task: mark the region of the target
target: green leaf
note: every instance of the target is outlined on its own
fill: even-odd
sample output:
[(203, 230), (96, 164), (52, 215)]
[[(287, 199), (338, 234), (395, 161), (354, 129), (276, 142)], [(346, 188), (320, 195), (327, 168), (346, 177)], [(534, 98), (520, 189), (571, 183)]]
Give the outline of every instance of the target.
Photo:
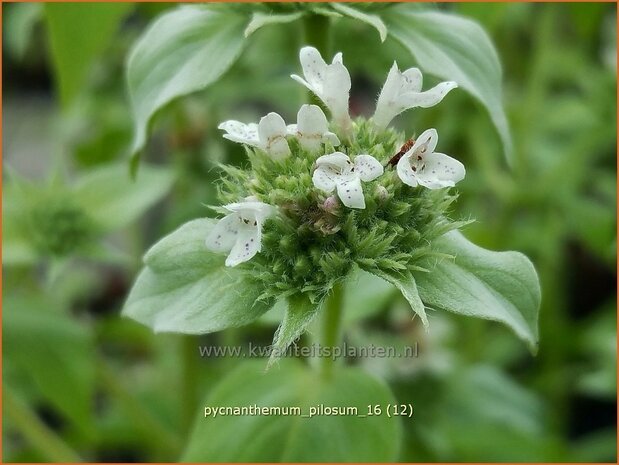
[(301, 336), (307, 327), (312, 321), (321, 308), (321, 304), (313, 304), (306, 295), (301, 294), (289, 297), (286, 301), (286, 308), (284, 316), (275, 334), (270, 358), (268, 364), (270, 366), (279, 358), (284, 355), (284, 351), (297, 339)]
[(380, 17), (376, 15), (363, 12), (344, 3), (335, 3), (330, 3), (334, 9), (340, 13), (351, 18), (364, 22), (375, 28), (379, 34), (381, 42), (385, 42), (388, 32), (387, 27)]
[(144, 214), (146, 210), (165, 197), (172, 185), (173, 177), (169, 170), (152, 166), (144, 166), (142, 174), (139, 179), (131, 180), (125, 163), (118, 163), (92, 169), (79, 179), (73, 188), (76, 202), (86, 210), (91, 218), (100, 226), (108, 230), (114, 230), (131, 223)]
[(265, 373), (263, 363), (245, 363), (221, 381), (204, 402), (204, 407), (236, 407), (255, 405), (262, 407), (298, 407), (307, 415), (310, 408), (322, 405), (332, 407), (356, 407), (359, 414), (368, 414), (368, 405), (382, 405), (382, 415), (363, 418), (342, 415), (303, 417), (295, 415), (270, 415), (198, 417), (182, 460), (188, 462), (386, 462), (396, 461), (401, 439), (401, 425), (399, 417), (387, 418), (385, 407), (394, 403), (393, 395), (383, 383), (357, 368), (343, 368), (336, 371), (330, 380), (322, 379), (316, 373), (295, 360), (285, 360), (277, 368)]
[(424, 304), (420, 298), (415, 279), (410, 273), (400, 274), (389, 274), (384, 272), (384, 271), (372, 269), (371, 272), (377, 276), (392, 284), (401, 292), (403, 296), (409, 303), (414, 313), (419, 316), (425, 328), (428, 328), (428, 321)]
[(537, 274), (533, 265), (526, 256), (517, 252), (495, 252), (486, 250), (471, 243), (460, 232), (452, 231), (433, 242), (439, 252), (453, 255), (456, 259), (440, 261), (430, 273), (417, 273), (416, 277), (419, 293), (426, 306), (445, 310), (464, 315), (492, 320), (504, 323), (529, 345), (530, 350), (535, 353), (538, 345), (538, 321), (541, 292)]
[(204, 244), (204, 240), (217, 221), (210, 219), (199, 219), (188, 222), (154, 245), (146, 254), (144, 260), (146, 266), (139, 275), (130, 293), (122, 313), (158, 332), (171, 332), (191, 334), (203, 334), (250, 323), (271, 308), (273, 301), (258, 300), (264, 289), (249, 279), (241, 269), (224, 267), (224, 255), (209, 253)]
[(45, 12), (48, 28), (52, 59), (61, 101), (64, 107), (71, 103), (85, 84), (92, 66), (97, 56), (103, 52), (116, 31), (122, 19), (133, 8), (133, 3), (89, 3), (85, 4), (73, 3), (46, 3)]
[(268, 14), (260, 12), (256, 12), (254, 13), (250, 22), (244, 32), (245, 39), (262, 27), (267, 25), (288, 23), (299, 19), (304, 15), (303, 11), (284, 14)]
[(415, 58), (422, 69), (441, 78), (452, 80), (479, 100), (486, 108), (502, 140), (507, 161), (511, 163), (512, 142), (507, 119), (502, 104), (502, 71), (497, 53), (490, 39), (483, 29), (476, 22), (456, 15), (437, 12), (415, 12), (410, 10), (406, 4), (386, 11), (383, 17), (388, 27), (389, 33), (405, 47)]
[(134, 139), (132, 149), (132, 170), (136, 172), (139, 153), (145, 143), (150, 120), (157, 111), (176, 98), (205, 88), (217, 80), (234, 62), (240, 54), (244, 43), (243, 32), (247, 23), (247, 17), (221, 5), (181, 6), (157, 19), (140, 38), (132, 49), (127, 65), (127, 83), (135, 121)]
[(4, 357), (30, 379), (44, 398), (75, 425), (87, 434), (92, 433), (92, 405), (94, 389), (95, 368), (93, 339), (89, 328), (75, 322), (66, 315), (51, 307), (49, 299), (41, 296), (5, 298), (3, 302), (3, 343)]

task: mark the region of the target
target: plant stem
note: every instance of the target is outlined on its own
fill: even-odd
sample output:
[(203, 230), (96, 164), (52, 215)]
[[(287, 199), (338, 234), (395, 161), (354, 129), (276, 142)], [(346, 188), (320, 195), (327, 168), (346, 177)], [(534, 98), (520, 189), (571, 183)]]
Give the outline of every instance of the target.
[(9, 387), (5, 384), (3, 394), (3, 404), (4, 410), (14, 425), (25, 438), (29, 442), (42, 453), (47, 461), (69, 463), (81, 462), (79, 455), (68, 446), (57, 434), (41, 421), (37, 415), (23, 401), (13, 394)]
[(305, 45), (314, 47), (325, 57), (330, 54), (330, 18), (323, 15), (312, 14), (305, 16), (303, 21)]
[(183, 433), (187, 433), (190, 429), (196, 415), (197, 393), (197, 385), (198, 381), (197, 376), (199, 359), (198, 354), (197, 338), (193, 336), (182, 336), (181, 343), (182, 377), (182, 383), (181, 387), (182, 395), (182, 421)]
[(134, 426), (140, 430), (153, 440), (153, 443), (157, 445), (160, 452), (167, 457), (175, 457), (181, 447), (180, 440), (163, 425), (161, 421), (157, 418), (146, 408), (126, 389), (122, 383), (117, 380), (117, 375), (109, 368), (105, 362), (100, 361), (98, 368), (98, 375), (102, 385), (109, 395), (118, 401), (121, 406), (126, 412), (131, 419)]
[[(324, 15), (310, 14), (303, 18), (303, 37), (304, 41), (303, 46), (313, 46), (320, 52), (324, 59), (329, 59), (331, 44), (330, 29), (330, 18)], [(322, 103), (319, 98), (315, 96), (312, 92), (308, 90), (308, 96), (310, 103), (318, 105), (322, 107)]]
[[(334, 347), (339, 346), (341, 335), (342, 319), (343, 287), (341, 283), (336, 283), (333, 288), (331, 293), (328, 297), (325, 305), (325, 309), (322, 320), (321, 337), (321, 344), (323, 349), (328, 348), (332, 352)], [(336, 361), (331, 357), (322, 357), (320, 360), (320, 365), (322, 376), (327, 379), (331, 378), (333, 371), (333, 367)]]

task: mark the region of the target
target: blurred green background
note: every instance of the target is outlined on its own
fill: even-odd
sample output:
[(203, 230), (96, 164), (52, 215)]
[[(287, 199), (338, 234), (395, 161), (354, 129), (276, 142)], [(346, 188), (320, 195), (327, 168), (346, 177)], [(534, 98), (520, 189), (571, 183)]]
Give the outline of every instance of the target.
[[(252, 121), (271, 110), (292, 121), (306, 94), (288, 76), (299, 69), (297, 54), (302, 44), (298, 22), (264, 28), (252, 35), (242, 57), (222, 79), (204, 91), (176, 101), (157, 117), (143, 159), (147, 165), (137, 183), (130, 183), (126, 161), (133, 128), (124, 81), (124, 65), (130, 47), (152, 20), (175, 4), (31, 4), (3, 4), (3, 461), (172, 461), (178, 458), (202, 401), (216, 381), (240, 362), (234, 359), (199, 358), (197, 344), (270, 344), (275, 325), (269, 317), (251, 326), (200, 337), (156, 335), (133, 321), (120, 318), (120, 311), (146, 248), (187, 220), (208, 215), (203, 205), (215, 203), (216, 162), (244, 163), (243, 147), (224, 142), (215, 126), (225, 119)], [(402, 299), (386, 289), (369, 289), (378, 299), (362, 301), (352, 310), (367, 317), (347, 319), (346, 340), (356, 345), (404, 345), (419, 342), (419, 358), (348, 360), (388, 381), (399, 401), (415, 404), (415, 416), (405, 423), (400, 461), (616, 461), (616, 5), (609, 3), (580, 4), (471, 3), (423, 5), (476, 19), (492, 37), (504, 69), (504, 99), (515, 145), (514, 168), (506, 167), (500, 142), (484, 109), (466, 93), (454, 90), (437, 108), (407, 112), (396, 124), (409, 133), (435, 126), (441, 134), (441, 150), (463, 161), (468, 169), (453, 216), (477, 219), (465, 232), (474, 242), (493, 250), (520, 250), (533, 260), (541, 279), (540, 348), (536, 358), (500, 324), (431, 312), (429, 333), (424, 333)], [(342, 51), (353, 80), (351, 107), (354, 114), (371, 115), (375, 98), (394, 59), (402, 70), (415, 65), (408, 53), (390, 38), (382, 45), (376, 32), (366, 24), (334, 18), (333, 50)], [(82, 210), (99, 219), (95, 228)]]

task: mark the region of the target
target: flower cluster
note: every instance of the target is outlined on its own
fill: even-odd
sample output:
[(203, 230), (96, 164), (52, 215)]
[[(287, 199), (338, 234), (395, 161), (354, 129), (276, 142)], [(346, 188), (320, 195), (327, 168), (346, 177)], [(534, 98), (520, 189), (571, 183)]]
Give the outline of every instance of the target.
[[(247, 171), (225, 166), (228, 177), (223, 180), (220, 192), (226, 214), (206, 238), (206, 248), (216, 252), (229, 252), (226, 265), (235, 266), (251, 259), (267, 245), (266, 257), (256, 263), (262, 276), (272, 274), (289, 281), (301, 280), (301, 289), (308, 290), (325, 286), (339, 273), (347, 271), (347, 263), (353, 262), (363, 267), (399, 270), (414, 267), (415, 255), (431, 238), (457, 226), (447, 220), (444, 211), (453, 198), (442, 188), (451, 187), (464, 178), (465, 170), (463, 164), (448, 155), (436, 152), (438, 135), (435, 129), (427, 129), (413, 142), (388, 126), (393, 118), (407, 109), (432, 106), (440, 102), (451, 89), (457, 87), (454, 82), (445, 82), (422, 92), (422, 75), (416, 67), (400, 72), (395, 62), (379, 95), (374, 116), (368, 120), (350, 117), (348, 106), (351, 79), (339, 52), (328, 65), (314, 47), (303, 47), (299, 53), (304, 76), (290, 76), (315, 94), (329, 111), (331, 123), (318, 105), (303, 105), (298, 112), (296, 124), (288, 124), (276, 113), (269, 113), (257, 123), (246, 124), (231, 120), (220, 125), (225, 138), (246, 145), (253, 169)], [(263, 235), (263, 229), (269, 225), (271, 234)], [(283, 285), (280, 280), (279, 285), (286, 290), (295, 287)]]

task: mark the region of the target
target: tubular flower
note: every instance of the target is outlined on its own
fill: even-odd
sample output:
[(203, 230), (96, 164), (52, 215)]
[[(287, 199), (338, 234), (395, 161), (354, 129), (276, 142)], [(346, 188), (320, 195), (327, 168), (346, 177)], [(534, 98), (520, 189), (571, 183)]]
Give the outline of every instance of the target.
[(250, 197), (241, 202), (229, 204), (222, 207), (232, 212), (220, 220), (206, 239), (206, 247), (210, 250), (216, 252), (230, 252), (225, 262), (226, 266), (232, 267), (249, 260), (261, 251), (262, 233), (263, 222), (275, 212), (273, 207)]
[(408, 109), (419, 107), (424, 108), (431, 107), (441, 102), (441, 101), (449, 91), (457, 87), (456, 83), (452, 81), (443, 82), (428, 90), (422, 92), (422, 74), (418, 68), (411, 68), (403, 72), (399, 71), (397, 64), (394, 62), (379, 96), (373, 120), (377, 127), (386, 128), (393, 118)]
[(262, 118), (258, 124), (253, 123), (247, 124), (238, 121), (230, 120), (222, 123), (217, 127), (227, 132), (223, 137), (229, 140), (258, 148), (266, 152), (276, 160), (280, 160), (290, 155), (290, 149), (286, 139), (287, 133), (287, 127), (282, 117), (278, 113), (271, 112)]
[(351, 124), (348, 105), (351, 86), (351, 79), (348, 71), (343, 64), (341, 53), (337, 53), (334, 57), (331, 64), (327, 64), (315, 47), (303, 47), (300, 52), (300, 57), (304, 78), (295, 74), (291, 75), (293, 79), (302, 84), (322, 100), (329, 110), (335, 123), (345, 132), (349, 131)]
[(438, 141), (438, 135), (435, 129), (428, 129), (421, 134), (411, 149), (400, 158), (397, 165), (397, 173), (402, 182), (412, 187), (420, 185), (430, 189), (438, 189), (446, 187), (451, 187), (464, 178), (465, 174), (465, 169), (463, 164), (457, 160), (447, 155), (434, 152)]
[(328, 130), (328, 122), (322, 110), (316, 105), (312, 105), (304, 104), (300, 109), (297, 115), (297, 124), (288, 125), (288, 133), (297, 137), (301, 147), (309, 151), (314, 152), (319, 151), (323, 143), (329, 143), (334, 146), (340, 145), (340, 141), (336, 134)]
[(360, 155), (356, 156), (353, 163), (348, 156), (340, 152), (322, 156), (315, 161), (317, 166), (312, 178), (315, 187), (327, 193), (337, 190), (337, 194), (344, 205), (351, 208), (365, 209), (365, 202), (361, 181), (369, 182), (383, 174), (383, 167), (376, 159), (369, 155)]

